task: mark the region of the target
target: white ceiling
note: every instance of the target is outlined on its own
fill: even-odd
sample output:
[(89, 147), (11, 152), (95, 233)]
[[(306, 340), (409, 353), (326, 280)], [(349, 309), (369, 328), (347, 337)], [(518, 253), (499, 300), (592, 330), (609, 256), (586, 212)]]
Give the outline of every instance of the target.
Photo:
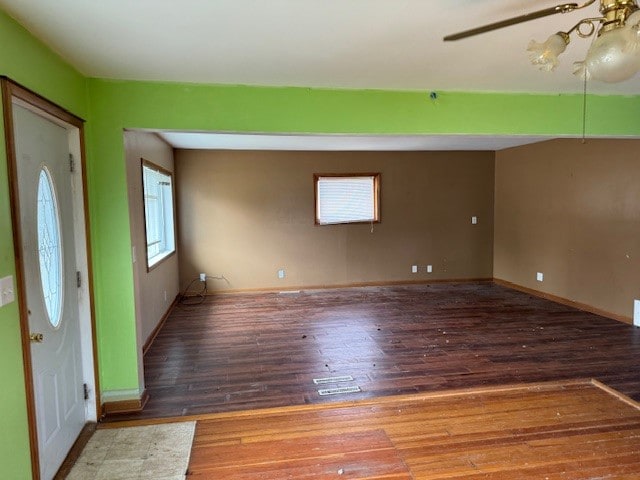
[[(87, 76), (124, 79), (237, 84), (348, 88), (534, 92), (582, 92), (582, 82), (571, 74), (572, 62), (583, 58), (590, 41), (574, 38), (557, 71), (550, 74), (539, 72), (529, 64), (525, 50), (530, 39), (544, 40), (549, 34), (570, 28), (582, 17), (598, 15), (596, 3), (587, 10), (542, 19), (453, 43), (443, 43), (444, 35), (554, 5), (556, 0), (194, 0), (0, 0), (0, 6)], [(640, 79), (636, 78), (621, 84), (590, 84), (591, 93), (640, 95)]]
[(485, 150), (492, 151), (548, 140), (552, 137), (532, 136), (514, 136), (504, 137), (453, 135), (428, 136), (424, 135), (405, 136), (395, 135), (381, 136), (359, 135), (278, 135), (254, 134), (234, 134), (203, 132), (172, 132), (162, 131), (157, 134), (175, 148), (190, 149), (258, 150), (328, 151), (412, 151), (443, 150), (458, 151), (466, 150), (475, 151)]

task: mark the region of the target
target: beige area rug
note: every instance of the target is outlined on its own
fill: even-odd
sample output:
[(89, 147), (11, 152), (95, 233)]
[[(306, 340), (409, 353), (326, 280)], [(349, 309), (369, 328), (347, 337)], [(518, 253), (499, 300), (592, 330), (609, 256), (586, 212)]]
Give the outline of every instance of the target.
[(97, 430), (91, 438), (67, 478), (69, 480), (122, 480), (143, 479), (166, 480), (184, 480), (188, 465), (195, 427), (195, 422), (182, 422), (168, 424)]

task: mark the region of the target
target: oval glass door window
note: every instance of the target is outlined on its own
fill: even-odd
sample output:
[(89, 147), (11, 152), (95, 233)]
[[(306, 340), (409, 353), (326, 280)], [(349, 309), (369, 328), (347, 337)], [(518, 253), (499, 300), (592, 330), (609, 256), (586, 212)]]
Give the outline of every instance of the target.
[(60, 324), (62, 309), (63, 289), (62, 284), (63, 270), (59, 212), (53, 183), (46, 167), (40, 171), (37, 196), (37, 223), (38, 249), (41, 285), (46, 309), (49, 321), (54, 328)]

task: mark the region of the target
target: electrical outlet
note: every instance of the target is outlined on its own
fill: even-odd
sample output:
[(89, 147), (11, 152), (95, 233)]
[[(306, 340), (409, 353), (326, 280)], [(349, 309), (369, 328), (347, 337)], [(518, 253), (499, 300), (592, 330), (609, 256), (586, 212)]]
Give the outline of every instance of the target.
[(285, 270), (283, 269), (279, 269), (277, 273), (279, 279), (284, 279), (285, 277)]
[(416, 265), (412, 265), (411, 270), (411, 272), (415, 274), (416, 273), (418, 273), (418, 266)]
[(206, 273), (200, 273), (199, 276), (199, 278), (201, 282), (205, 282), (207, 277)]
[(475, 225), (478, 223), (478, 217), (476, 216), (472, 216), (471, 218), (471, 222), (474, 226)]
[(431, 273), (433, 272), (433, 268), (432, 265), (427, 265), (426, 270), (427, 268), (427, 273)]
[(541, 272), (537, 272), (536, 276), (536, 280), (540, 282), (543, 282), (544, 278), (544, 274)]
[(638, 327), (640, 327), (640, 300), (636, 299), (635, 301), (634, 299), (634, 309), (633, 324)]
[(0, 307), (10, 303), (14, 301), (15, 297), (13, 282), (13, 277), (11, 276), (0, 279)]

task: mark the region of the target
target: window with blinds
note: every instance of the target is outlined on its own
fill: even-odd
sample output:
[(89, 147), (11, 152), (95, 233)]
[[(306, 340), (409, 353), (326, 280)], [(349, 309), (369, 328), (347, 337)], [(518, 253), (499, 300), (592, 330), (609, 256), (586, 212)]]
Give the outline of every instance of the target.
[(143, 160), (142, 167), (146, 244), (147, 260), (147, 268), (150, 269), (156, 265), (162, 260), (175, 252), (175, 238), (172, 174), (149, 161)]
[(356, 223), (376, 223), (380, 221), (380, 174), (314, 174), (315, 194), (315, 224), (322, 225)]

